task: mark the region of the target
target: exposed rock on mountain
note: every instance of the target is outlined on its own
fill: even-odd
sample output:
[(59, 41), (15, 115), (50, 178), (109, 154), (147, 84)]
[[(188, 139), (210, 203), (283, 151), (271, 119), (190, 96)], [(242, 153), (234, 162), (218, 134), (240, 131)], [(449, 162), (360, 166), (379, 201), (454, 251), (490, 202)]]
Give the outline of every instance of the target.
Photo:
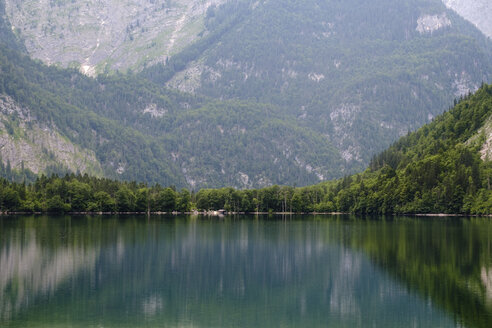
[(474, 24), (486, 35), (490, 38), (492, 38), (492, 2), (489, 0), (442, 0), (446, 5)]
[(125, 70), (129, 68), (140, 68), (145, 65), (165, 60), (167, 57), (176, 53), (185, 46), (199, 38), (198, 34), (204, 30), (203, 19), (208, 8), (213, 5), (219, 4), (226, 0), (182, 0), (178, 1), (134, 0), (81, 0), (73, 1), (69, 0), (47, 1), (5, 0), (7, 14), (15, 32), (21, 34), (24, 39), (28, 52), (35, 58), (40, 59), (46, 63), (80, 68), (83, 73), (93, 76), (97, 73), (103, 72), (106, 68), (111, 69)]
[(48, 167), (59, 167), (68, 171), (86, 173), (98, 176), (103, 176), (103, 171), (93, 151), (84, 149), (74, 144), (68, 139), (64, 137), (57, 131), (55, 126), (50, 126), (42, 124), (32, 115), (30, 109), (19, 106), (10, 96), (0, 95), (0, 155), (4, 162), (10, 164), (12, 169), (28, 169), (34, 173), (39, 173), (46, 172)]

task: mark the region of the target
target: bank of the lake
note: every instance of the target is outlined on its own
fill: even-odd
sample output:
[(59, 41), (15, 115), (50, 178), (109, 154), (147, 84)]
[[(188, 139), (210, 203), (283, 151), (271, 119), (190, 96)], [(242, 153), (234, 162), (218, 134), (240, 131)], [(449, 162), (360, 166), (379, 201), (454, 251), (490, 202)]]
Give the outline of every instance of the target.
[[(291, 216), (303, 217), (308, 216), (321, 216), (360, 215), (359, 213), (341, 212), (289, 212), (236, 212), (214, 211), (204, 211), (178, 212), (173, 212), (60, 212), (8, 212), (0, 212), (0, 216), (16, 216), (35, 215), (39, 216), (44, 215), (60, 215), (83, 216), (112, 216), (116, 215), (129, 216), (137, 215), (142, 217), (155, 216), (179, 216), (183, 215), (194, 216), (207, 216), (214, 217), (237, 216)], [(421, 213), (417, 214), (413, 213), (391, 213), (386, 216), (393, 216), (402, 215), (408, 217), (492, 217), (492, 214), (485, 214), (480, 215), (476, 214), (440, 213)], [(366, 214), (361, 216), (378, 216), (371, 214)]]

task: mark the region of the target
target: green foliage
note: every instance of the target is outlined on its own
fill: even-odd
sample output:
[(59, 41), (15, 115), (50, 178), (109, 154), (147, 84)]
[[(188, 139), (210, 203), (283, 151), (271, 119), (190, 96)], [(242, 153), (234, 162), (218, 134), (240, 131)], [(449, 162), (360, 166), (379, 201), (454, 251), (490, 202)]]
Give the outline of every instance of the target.
[(133, 182), (122, 182), (103, 178), (91, 177), (84, 175), (67, 174), (63, 178), (55, 175), (48, 177), (43, 175), (39, 177), (31, 184), (11, 182), (0, 178), (0, 212), (52, 212), (56, 213), (67, 212), (156, 212), (160, 211), (167, 212), (177, 211), (188, 212), (191, 208), (191, 194), (186, 188), (177, 193), (173, 188), (163, 188), (158, 185), (151, 187)]
[(134, 211), (136, 199), (135, 195), (126, 185), (122, 185), (116, 193), (115, 195), (116, 203), (116, 207), (119, 212), (130, 212)]
[(46, 210), (49, 212), (66, 212), (70, 210), (70, 204), (68, 204), (64, 203), (62, 199), (59, 195), (56, 195), (46, 200)]
[(477, 93), (462, 100), (450, 111), (438, 117), (431, 123), (401, 139), (385, 151), (373, 158), (369, 169), (348, 184), (338, 183), (340, 189), (336, 197), (339, 210), (361, 213), (444, 213), (491, 214), (490, 199), (490, 162), (481, 160), (478, 150), (483, 144), (471, 141), (479, 134), (479, 130), (490, 117), (492, 113), (492, 86), (483, 85)]
[(14, 189), (8, 187), (4, 189), (3, 188), (1, 196), (2, 200), (2, 208), (4, 208), (8, 210), (14, 210), (14, 209), (19, 207), (20, 203), (20, 200), (19, 193)]
[(94, 202), (95, 206), (91, 208), (88, 208), (92, 211), (103, 212), (111, 212), (115, 211), (116, 207), (116, 205), (115, 201), (110, 195), (110, 194), (104, 191), (99, 191), (94, 194)]
[(178, 196), (177, 197), (175, 209), (179, 212), (189, 212), (191, 209), (191, 193), (186, 189), (182, 189)]
[(166, 189), (160, 191), (157, 195), (156, 204), (155, 203), (156, 208), (158, 211), (167, 212), (172, 212), (176, 207), (176, 199), (177, 197), (175, 191), (170, 188), (164, 188)]

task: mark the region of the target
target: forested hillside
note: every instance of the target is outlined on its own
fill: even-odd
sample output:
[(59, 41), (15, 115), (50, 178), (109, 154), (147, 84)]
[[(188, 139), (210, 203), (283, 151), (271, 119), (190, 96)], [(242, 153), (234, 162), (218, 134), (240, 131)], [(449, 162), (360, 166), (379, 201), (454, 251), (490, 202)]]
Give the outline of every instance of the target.
[(491, 186), (492, 167), (490, 154), (492, 149), (492, 86), (484, 85), (476, 94), (465, 97), (451, 110), (437, 117), (429, 124), (402, 138), (386, 150), (373, 158), (368, 169), (362, 173), (309, 187), (299, 188), (279, 187), (275, 186), (265, 189), (240, 192), (225, 189), (219, 190), (202, 190), (197, 196), (197, 207), (202, 208), (221, 208), (228, 205), (243, 210), (247, 209), (242, 204), (261, 211), (326, 212), (347, 212), (364, 214), (424, 213), (492, 214), (492, 193)]
[(174, 188), (164, 188), (158, 185), (150, 187), (146, 184), (124, 183), (110, 180), (71, 175), (60, 178), (55, 176), (48, 178), (43, 176), (30, 185), (12, 183), (2, 180), (0, 186), (0, 205), (2, 211), (53, 211), (57, 212), (78, 211), (136, 211), (140, 212), (161, 211), (217, 210), (224, 209), (235, 212), (348, 212), (361, 214), (436, 213), (492, 214), (492, 192), (491, 183), (492, 167), (490, 155), (492, 151), (492, 86), (484, 85), (476, 94), (465, 97), (451, 110), (435, 118), (433, 122), (402, 138), (386, 150), (372, 159), (370, 167), (362, 173), (341, 179), (307, 187), (273, 186), (261, 189), (238, 190), (233, 188), (203, 189), (194, 194), (185, 189), (179, 192)]
[(477, 93), (462, 100), (451, 110), (415, 132), (401, 139), (381, 154), (374, 157), (367, 171), (345, 182), (345, 186), (338, 195), (337, 203), (340, 210), (367, 213), (387, 212), (410, 213), (466, 213), (487, 214), (492, 213), (491, 168), (490, 157), (486, 156), (490, 149), (490, 129), (492, 109), (492, 87), (485, 85)]
[(4, 39), (10, 43), (0, 45), (0, 115), (2, 119), (0, 139), (4, 147), (0, 152), (5, 167), (10, 167), (9, 177), (19, 176), (19, 170), (27, 169), (35, 173), (53, 173), (78, 172), (117, 179), (142, 181), (189, 188), (216, 187), (227, 185), (239, 187), (258, 187), (274, 184), (304, 185), (339, 176), (343, 168), (343, 162), (327, 138), (305, 127), (298, 127), (294, 119), (285, 116), (278, 106), (234, 100), (220, 101), (204, 97), (186, 94), (166, 89), (151, 82), (128, 75), (119, 74), (91, 79), (72, 69), (62, 69), (43, 65), (18, 52), (21, 46), (6, 22), (2, 30), (9, 38)]
[(360, 174), (349, 176), (339, 180), (302, 188), (281, 187), (275, 186), (259, 190), (251, 190), (242, 192), (229, 189), (213, 190), (202, 190), (198, 193), (196, 203), (198, 208), (206, 209), (229, 208), (240, 210), (311, 212), (347, 212), (364, 214), (424, 213), (492, 214), (492, 193), (491, 186), (492, 166), (491, 162), (492, 142), (492, 85), (483, 85), (476, 94), (467, 96), (449, 111), (437, 117), (429, 124), (402, 138), (386, 150), (373, 158), (368, 169)]
[[(450, 105), (453, 99), (477, 89), (481, 82), (489, 80), (492, 64), (490, 42), (472, 25), (444, 6), (440, 0), (308, 1), (287, 0), (257, 1), (238, 1), (228, 2), (209, 11), (205, 23), (210, 33), (208, 39), (191, 46), (164, 65), (144, 70), (143, 74), (154, 81), (187, 91), (219, 98), (240, 99), (278, 105), (287, 115), (296, 119), (298, 125), (310, 127), (319, 133), (328, 136), (346, 162), (345, 167), (357, 170), (366, 166), (372, 155), (388, 146), (399, 137), (429, 121)], [(214, 31), (222, 31), (214, 38)]]

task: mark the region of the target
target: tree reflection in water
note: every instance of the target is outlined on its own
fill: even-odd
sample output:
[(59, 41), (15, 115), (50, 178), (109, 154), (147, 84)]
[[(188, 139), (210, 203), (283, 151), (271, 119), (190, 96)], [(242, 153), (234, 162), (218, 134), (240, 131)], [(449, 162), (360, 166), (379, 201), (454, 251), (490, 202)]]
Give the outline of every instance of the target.
[(488, 219), (447, 219), (385, 218), (367, 219), (339, 216), (296, 216), (285, 219), (242, 217), (220, 219), (201, 217), (28, 217), (0, 218), (0, 322), (13, 327), (52, 325), (143, 327), (177, 326), (251, 327), (256, 326), (363, 327), (369, 325), (384, 327), (417, 325), (421, 327), (452, 327), (458, 325), (469, 327), (492, 327), (491, 308), (492, 263), (490, 241), (492, 226)]

